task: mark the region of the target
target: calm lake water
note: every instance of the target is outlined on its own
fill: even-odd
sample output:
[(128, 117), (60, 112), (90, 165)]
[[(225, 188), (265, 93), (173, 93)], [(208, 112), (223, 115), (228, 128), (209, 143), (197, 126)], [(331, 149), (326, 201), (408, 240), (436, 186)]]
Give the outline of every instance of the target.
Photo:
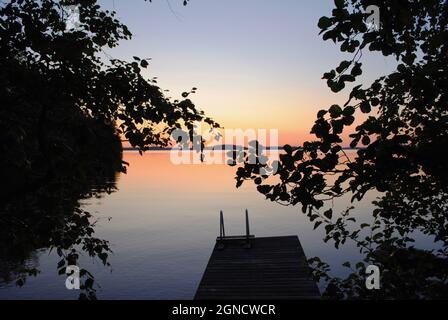
[[(123, 159), (131, 164), (127, 174), (119, 175), (117, 183), (118, 191), (98, 199), (83, 200), (83, 207), (98, 219), (95, 236), (110, 241), (114, 254), (110, 257), (111, 268), (104, 267), (100, 262), (87, 257), (81, 258), (80, 266), (92, 272), (101, 287), (97, 293), (98, 299), (189, 299), (193, 298), (219, 232), (219, 210), (224, 211), (226, 234), (245, 234), (244, 209), (249, 209), (251, 233), (257, 236), (271, 236), (298, 235), (307, 257), (317, 256), (331, 264), (335, 275), (342, 275), (345, 271), (341, 264), (357, 258), (357, 249), (349, 245), (337, 250), (329, 243), (324, 243), (322, 230), (313, 230), (313, 225), (301, 212), (299, 207), (286, 207), (265, 200), (263, 195), (257, 192), (253, 184), (246, 183), (239, 189), (235, 188), (235, 168), (222, 165), (175, 165), (171, 163), (168, 151), (153, 151), (141, 156), (137, 152), (126, 151)], [(57, 276), (58, 256), (44, 249), (36, 253), (35, 262), (41, 272), (37, 277), (30, 277), (21, 289), (13, 284), (0, 288), (0, 299), (77, 299), (79, 292), (65, 289), (65, 275)], [(370, 203), (376, 196), (372, 194), (357, 206), (356, 214), (360, 217), (367, 216), (372, 207)], [(347, 199), (334, 203), (334, 210), (344, 210), (348, 205)]]

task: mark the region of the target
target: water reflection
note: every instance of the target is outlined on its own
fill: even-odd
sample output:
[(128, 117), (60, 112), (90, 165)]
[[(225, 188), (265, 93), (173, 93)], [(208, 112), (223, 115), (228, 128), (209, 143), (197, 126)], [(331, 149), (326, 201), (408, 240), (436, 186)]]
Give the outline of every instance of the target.
[[(95, 232), (97, 237), (108, 240), (113, 253), (109, 257), (111, 268), (106, 268), (100, 263), (95, 263), (86, 255), (80, 257), (79, 265), (91, 271), (102, 288), (95, 293), (101, 299), (192, 299), (212, 250), (215, 238), (219, 231), (218, 210), (224, 210), (227, 233), (232, 234), (244, 234), (244, 209), (248, 208), (251, 221), (251, 231), (257, 236), (298, 235), (308, 258), (316, 255), (334, 263), (337, 272), (342, 269), (341, 263), (357, 255), (356, 248), (347, 247), (337, 251), (331, 246), (322, 243), (322, 232), (313, 230), (313, 225), (297, 208), (280, 206), (265, 200), (252, 184), (245, 184), (239, 189), (235, 188), (235, 168), (224, 165), (173, 165), (168, 152), (160, 151), (149, 152), (142, 156), (132, 151), (123, 153), (124, 160), (130, 163), (127, 173), (115, 178), (116, 187), (119, 191), (98, 199), (83, 197), (79, 208), (92, 214), (91, 222), (96, 221)], [(0, 298), (32, 299), (39, 298), (76, 298), (75, 293), (65, 289), (63, 277), (57, 275), (56, 265), (60, 259), (55, 251), (45, 250), (39, 253), (39, 277), (30, 278), (25, 286), (0, 289)], [(361, 213), (371, 210), (367, 200), (361, 209)], [(346, 203), (334, 203), (337, 208), (344, 209)]]
[[(116, 175), (111, 173), (106, 176), (98, 176), (80, 179), (57, 179), (50, 181), (43, 186), (34, 190), (12, 198), (2, 204), (0, 219), (0, 287), (15, 285), (20, 287), (24, 285), (29, 277), (38, 275), (40, 271), (38, 256), (47, 250), (56, 252), (59, 257), (57, 264), (57, 271), (59, 275), (65, 275), (67, 265), (78, 265), (79, 254), (86, 254), (91, 257), (98, 258), (105, 266), (109, 266), (108, 257), (110, 250), (108, 241), (94, 236), (96, 220), (89, 212), (81, 208), (80, 201), (89, 198), (100, 198), (105, 194), (110, 194), (116, 190)], [(80, 279), (80, 298), (87, 298), (94, 299), (96, 295), (95, 276), (87, 270), (81, 268)]]
[[(84, 190), (84, 195), (75, 197), (69, 206), (71, 215), (61, 215), (66, 221), (75, 220), (82, 214), (74, 213), (75, 209), (90, 213), (90, 228), (95, 230), (95, 237), (108, 240), (107, 245), (114, 253), (106, 252), (112, 267), (105, 267), (102, 262), (93, 262), (88, 253), (79, 256), (78, 265), (90, 271), (101, 286), (96, 293), (98, 299), (192, 299), (194, 295), (213, 248), (215, 238), (219, 232), (218, 210), (224, 210), (227, 234), (244, 234), (244, 208), (249, 210), (252, 232), (257, 236), (298, 235), (307, 257), (319, 256), (322, 260), (331, 264), (333, 275), (346, 276), (348, 270), (341, 265), (346, 261), (358, 262), (361, 257), (357, 247), (348, 243), (337, 251), (331, 243), (323, 243), (324, 234), (322, 229), (313, 230), (314, 224), (296, 207), (285, 207), (265, 200), (263, 195), (257, 192), (254, 184), (244, 184), (239, 190), (235, 188), (235, 168), (224, 165), (173, 165), (168, 152), (154, 151), (141, 156), (136, 152), (124, 152), (123, 159), (130, 164), (127, 174), (115, 176), (103, 183), (98, 183), (96, 192), (90, 193), (94, 183)], [(58, 276), (57, 263), (61, 260), (55, 249), (47, 251), (49, 237), (39, 245), (32, 245), (26, 257), (41, 273), (36, 277), (30, 277), (22, 288), (16, 287), (12, 279), (8, 287), (0, 288), (0, 298), (29, 299), (45, 298), (74, 299), (78, 293), (66, 289), (64, 284), (65, 276)], [(372, 192), (360, 203), (355, 203), (358, 222), (371, 223), (372, 202), (380, 194)], [(334, 201), (334, 212), (346, 209), (349, 199), (341, 198)], [(419, 247), (433, 249), (434, 242), (422, 236), (416, 243)], [(22, 231), (22, 245), (34, 239)], [(63, 231), (56, 225), (54, 234), (61, 235)], [(80, 239), (84, 238), (83, 233), (73, 232)], [(2, 251), (8, 247), (3, 240)], [(80, 251), (82, 244), (73, 246)], [(2, 225), (2, 239), (4, 230), (9, 230)]]

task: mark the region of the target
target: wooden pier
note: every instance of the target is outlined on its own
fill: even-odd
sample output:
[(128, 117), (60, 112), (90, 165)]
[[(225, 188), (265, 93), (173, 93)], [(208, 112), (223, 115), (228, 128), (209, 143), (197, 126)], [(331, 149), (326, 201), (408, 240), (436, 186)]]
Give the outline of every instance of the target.
[(312, 279), (305, 255), (297, 236), (267, 237), (256, 238), (248, 233), (248, 217), (246, 212), (247, 236), (226, 237), (221, 234), (217, 241), (203, 276), (196, 293), (195, 298), (200, 300), (209, 299), (320, 299), (320, 294), (316, 284)]

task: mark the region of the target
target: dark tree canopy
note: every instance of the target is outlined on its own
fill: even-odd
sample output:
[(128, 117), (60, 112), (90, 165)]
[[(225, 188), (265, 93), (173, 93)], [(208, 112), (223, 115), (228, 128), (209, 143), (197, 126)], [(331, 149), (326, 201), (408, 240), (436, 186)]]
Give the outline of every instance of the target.
[[(129, 29), (115, 18), (115, 12), (104, 11), (95, 1), (41, 1), (14, 0), (0, 6), (1, 79), (1, 89), (2, 107), (1, 112), (2, 162), (2, 168), (17, 167), (18, 171), (32, 174), (37, 167), (42, 171), (56, 166), (60, 159), (63, 163), (67, 158), (76, 158), (77, 150), (73, 148), (73, 136), (64, 133), (64, 126), (73, 122), (71, 118), (82, 117), (89, 121), (101, 123), (114, 129), (115, 133), (127, 139), (132, 146), (145, 150), (150, 146), (168, 146), (171, 130), (184, 126), (189, 127), (196, 121), (204, 121), (215, 127), (213, 120), (204, 116), (187, 97), (188, 93), (183, 93), (184, 101), (170, 101), (153, 79), (147, 80), (141, 74), (141, 70), (148, 67), (148, 59), (135, 58), (129, 62), (108, 57), (104, 49), (116, 47), (119, 41), (132, 38)], [(79, 28), (67, 31), (64, 14), (64, 6), (78, 4), (81, 23)], [(79, 140), (88, 138), (89, 130), (79, 130)], [(34, 165), (41, 158), (47, 159)]]
[[(366, 257), (365, 262), (380, 265), (385, 278), (383, 287), (379, 292), (365, 290), (363, 280), (364, 263), (359, 264), (349, 279), (331, 281), (326, 294), (336, 297), (438, 297), (447, 295), (448, 196), (446, 148), (448, 144), (448, 2), (439, 0), (411, 1), (361, 0), (336, 0), (331, 17), (321, 17), (318, 23), (323, 39), (332, 41), (339, 46), (341, 51), (351, 54), (351, 58), (343, 61), (334, 69), (324, 74), (323, 78), (333, 92), (339, 92), (351, 83), (350, 95), (344, 105), (332, 105), (328, 109), (319, 111), (314, 125), (311, 130), (317, 140), (305, 142), (301, 148), (284, 147), (285, 153), (280, 156), (279, 167), (275, 181), (259, 175), (259, 166), (246, 164), (237, 173), (238, 186), (245, 180), (254, 180), (258, 189), (267, 199), (289, 205), (301, 205), (302, 210), (317, 227), (323, 223), (326, 234), (325, 241), (332, 240), (337, 247), (349, 239), (354, 240)], [(372, 224), (358, 224), (350, 208), (338, 215), (324, 208), (332, 199), (349, 195), (352, 202), (360, 201), (371, 189), (381, 193), (375, 204)], [(362, 74), (362, 52), (367, 50), (395, 58), (397, 65), (396, 70), (375, 80), (371, 85), (356, 84), (356, 78)], [(422, 232), (435, 240), (443, 248), (436, 252), (429, 252), (412, 249), (412, 234)], [(366, 8), (371, 5), (378, 6), (381, 18), (378, 30), (368, 25)], [(349, 146), (359, 148), (353, 158), (346, 154), (341, 136), (354, 124), (356, 129), (350, 134)], [(328, 266), (316, 259), (311, 262), (318, 264), (323, 277)], [(366, 114), (365, 120), (358, 120), (361, 113)], [(402, 279), (412, 279), (408, 284)]]
[[(13, 0), (0, 3), (0, 169), (0, 177), (4, 186), (0, 195), (0, 224), (2, 245), (0, 249), (2, 258), (14, 253), (13, 261), (0, 261), (2, 265), (13, 265), (25, 261), (32, 251), (42, 248), (54, 248), (62, 259), (57, 266), (62, 274), (67, 264), (76, 262), (78, 258), (77, 250), (81, 249), (106, 264), (109, 248), (107, 241), (95, 238), (91, 215), (80, 208), (77, 200), (113, 190), (115, 176), (118, 171), (123, 171), (121, 139), (125, 139), (142, 152), (153, 146), (168, 146), (172, 130), (183, 127), (192, 128), (194, 122), (203, 121), (213, 127), (219, 126), (195, 106), (187, 96), (197, 89), (183, 93), (180, 101), (168, 99), (154, 79), (145, 79), (140, 72), (149, 66), (149, 59), (143, 59), (136, 56), (130, 61), (111, 58), (105, 50), (115, 47), (122, 41), (130, 39), (132, 35), (128, 28), (117, 19), (115, 12), (105, 10), (95, 0)], [(66, 7), (78, 5), (80, 22), (75, 28), (67, 28)], [(83, 269), (83, 297), (94, 297), (93, 276)], [(25, 269), (31, 275), (36, 274), (36, 269)], [(17, 284), (23, 284), (25, 278), (20, 278)]]

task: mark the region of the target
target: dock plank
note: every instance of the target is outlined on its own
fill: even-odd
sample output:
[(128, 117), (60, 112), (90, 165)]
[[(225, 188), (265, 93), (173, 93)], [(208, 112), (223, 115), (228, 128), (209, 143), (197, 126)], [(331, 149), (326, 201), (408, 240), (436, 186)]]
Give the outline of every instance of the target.
[(220, 249), (216, 244), (194, 298), (199, 300), (210, 299), (317, 299), (321, 297), (316, 284), (312, 279), (303, 249), (297, 236), (284, 236), (282, 237), (266, 237), (254, 238), (250, 239), (251, 249), (244, 248), (245, 240), (241, 239), (227, 239), (224, 244), (224, 249)]

